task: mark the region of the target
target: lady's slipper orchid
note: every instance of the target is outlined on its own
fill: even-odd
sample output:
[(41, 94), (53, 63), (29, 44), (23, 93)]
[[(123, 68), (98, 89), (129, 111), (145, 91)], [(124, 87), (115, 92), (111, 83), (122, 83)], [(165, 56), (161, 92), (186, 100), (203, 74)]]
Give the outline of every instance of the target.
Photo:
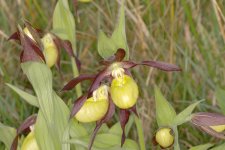
[(19, 41), (23, 49), (20, 56), (20, 62), (33, 61), (45, 62), (49, 67), (51, 67), (55, 64), (58, 69), (60, 69), (60, 49), (64, 49), (72, 58), (73, 56), (77, 64), (79, 70), (80, 66), (80, 62), (79, 61), (73, 52), (71, 43), (67, 40), (62, 40), (57, 36), (53, 34), (48, 33), (43, 36), (43, 32), (41, 30), (33, 28), (28, 22), (25, 22), (25, 27), (23, 30), (19, 28), (18, 27), (18, 31), (12, 34), (9, 39), (11, 40), (11, 39)]
[(158, 61), (143, 61), (138, 63), (131, 61), (123, 61), (125, 54), (125, 49), (118, 49), (116, 53), (112, 56), (106, 60), (102, 61), (103, 65), (105, 66), (98, 74), (90, 75), (81, 75), (75, 78), (70, 81), (63, 87), (62, 91), (72, 90), (76, 85), (82, 81), (87, 80), (93, 80), (88, 90), (87, 94), (80, 97), (75, 101), (73, 108), (71, 112), (71, 118), (76, 115), (85, 103), (91, 96), (93, 92), (100, 86), (102, 82), (107, 81), (111, 81), (108, 83), (112, 86), (110, 88), (109, 99), (111, 107), (109, 106), (108, 112), (106, 114), (102, 119), (98, 121), (95, 129), (90, 143), (89, 148), (90, 149), (92, 145), (96, 134), (101, 125), (112, 117), (115, 110), (114, 104), (120, 108), (120, 114), (119, 112), (120, 122), (123, 132), (121, 142), (121, 147), (125, 141), (125, 135), (124, 130), (127, 123), (129, 119), (130, 112), (134, 112), (137, 116), (136, 107), (136, 102), (138, 98), (138, 88), (136, 83), (133, 79), (129, 70), (128, 69), (132, 68), (138, 65), (143, 65), (153, 67), (165, 71), (182, 71), (178, 66)]

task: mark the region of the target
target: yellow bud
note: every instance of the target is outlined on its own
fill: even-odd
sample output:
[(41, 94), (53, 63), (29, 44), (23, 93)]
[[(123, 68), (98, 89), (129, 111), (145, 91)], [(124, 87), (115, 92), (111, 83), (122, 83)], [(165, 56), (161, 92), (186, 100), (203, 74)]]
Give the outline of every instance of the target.
[(36, 140), (34, 135), (34, 131), (31, 131), (25, 138), (22, 144), (21, 150), (39, 150)]
[(26, 26), (23, 30), (26, 35), (34, 41), (35, 41), (33, 37), (27, 27)]
[(225, 125), (217, 125), (215, 126), (210, 126), (211, 128), (217, 132), (223, 132), (225, 129)]
[(171, 133), (172, 129), (168, 128), (162, 128), (158, 130), (155, 137), (156, 141), (161, 147), (166, 148), (171, 147), (174, 142), (174, 137)]
[(57, 48), (52, 38), (51, 34), (47, 33), (49, 34), (47, 34), (41, 39), (44, 47), (43, 55), (44, 54), (46, 60), (46, 64), (50, 67), (51, 67), (55, 64), (56, 64), (58, 56), (59, 55), (58, 52)]

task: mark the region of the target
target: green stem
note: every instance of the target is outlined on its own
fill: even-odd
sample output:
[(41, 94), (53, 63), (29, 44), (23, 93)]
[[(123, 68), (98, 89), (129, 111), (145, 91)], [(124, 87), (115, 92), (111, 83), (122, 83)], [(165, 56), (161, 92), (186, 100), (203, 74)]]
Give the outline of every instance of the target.
[[(74, 58), (72, 56), (71, 58), (71, 62), (72, 66), (73, 76), (76, 77), (79, 75), (79, 72)], [(79, 84), (77, 84), (75, 88), (76, 88), (77, 97), (80, 97), (82, 94), (81, 85)]]
[(135, 114), (135, 122), (137, 130), (139, 140), (140, 150), (146, 150), (144, 138), (143, 130), (142, 126), (141, 119), (139, 119)]

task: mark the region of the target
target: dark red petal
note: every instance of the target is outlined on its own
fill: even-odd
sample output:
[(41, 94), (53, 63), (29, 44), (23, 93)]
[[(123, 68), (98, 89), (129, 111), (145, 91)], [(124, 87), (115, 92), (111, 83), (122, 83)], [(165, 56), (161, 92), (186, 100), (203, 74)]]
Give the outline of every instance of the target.
[(191, 121), (194, 124), (198, 126), (210, 126), (221, 125), (225, 125), (225, 116), (221, 114), (214, 113), (202, 112), (198, 112), (200, 113), (195, 113), (192, 118)]
[(121, 143), (121, 147), (122, 147), (125, 141), (126, 136), (125, 135), (125, 127), (129, 119), (130, 113), (128, 110), (124, 109), (120, 109), (120, 111), (119, 115), (121, 127), (123, 132), (122, 133)]
[(32, 115), (28, 117), (20, 126), (17, 130), (17, 134), (13, 141), (12, 145), (11, 146), (10, 150), (16, 150), (17, 148), (18, 142), (18, 138), (20, 134), (21, 134), (28, 128), (32, 125), (35, 124), (37, 117), (37, 115)]
[(182, 69), (177, 66), (173, 64), (169, 64), (164, 62), (158, 61), (144, 61), (139, 64), (140, 65), (144, 65), (152, 67), (165, 71), (182, 71), (180, 70)]
[(127, 69), (134, 67), (137, 65), (138, 65), (138, 64), (132, 61), (123, 61), (121, 62), (120, 63), (122, 68)]
[(126, 54), (125, 50), (121, 48), (119, 48), (115, 54), (115, 57), (116, 61), (122, 61), (124, 58)]
[(80, 75), (77, 77), (73, 79), (66, 84), (61, 91), (67, 91), (72, 89), (79, 83), (85, 80), (92, 80), (97, 76), (95, 75), (89, 75), (83, 74), (85, 75)]
[(76, 114), (81, 108), (87, 99), (87, 95), (83, 95), (81, 96), (75, 101), (70, 115), (70, 119), (74, 117)]
[(14, 33), (7, 39), (10, 40), (20, 40), (20, 35), (18, 31)]
[(98, 131), (102, 125), (102, 124), (107, 122), (108, 121), (112, 118), (114, 113), (115, 113), (115, 106), (110, 97), (109, 100), (109, 107), (107, 112), (105, 116), (100, 120), (96, 123), (96, 126), (93, 132), (89, 143), (88, 150), (91, 150), (91, 148), (93, 144), (95, 138)]
[(34, 42), (34, 41), (25, 34), (21, 32), (20, 35), (21, 44), (23, 48), (24, 54), (23, 52), (22, 62), (31, 61), (40, 61), (41, 59), (45, 61), (45, 58), (42, 52), (38, 46)]
[(22, 33), (20, 33), (21, 40), (21, 44), (23, 48), (23, 56), (22, 54), (21, 62), (32, 61), (40, 61), (40, 58), (36, 53), (32, 47), (31, 44), (33, 44), (33, 40), (32, 42), (31, 39), (24, 34)]
[(65, 50), (69, 55), (70, 56), (74, 57), (75, 55), (73, 52), (72, 46), (71, 42), (67, 40), (63, 40), (59, 38), (59, 37), (54, 34), (53, 33), (54, 37), (53, 40), (56, 45), (60, 48)]
[(139, 116), (136, 109), (136, 103), (134, 106), (129, 109), (129, 111), (134, 113), (138, 118)]
[(101, 64), (105, 65), (109, 65), (116, 61), (120, 61), (119, 62), (123, 60), (126, 54), (125, 50), (121, 48), (119, 48), (116, 53), (112, 56), (100, 62)]
[(88, 91), (88, 95), (89, 97), (91, 93), (98, 88), (100, 84), (105, 78), (110, 77), (111, 71), (107, 68), (105, 68), (105, 69), (99, 72), (96, 76), (90, 87)]

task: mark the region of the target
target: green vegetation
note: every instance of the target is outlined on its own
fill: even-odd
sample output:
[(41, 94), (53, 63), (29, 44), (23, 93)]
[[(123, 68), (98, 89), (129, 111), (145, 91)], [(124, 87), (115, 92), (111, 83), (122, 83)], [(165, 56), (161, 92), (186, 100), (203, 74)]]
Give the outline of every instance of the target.
[[(138, 110), (143, 126), (146, 149), (151, 149), (152, 145), (152, 139), (158, 127), (156, 121), (154, 93), (154, 86), (158, 85), (166, 98), (177, 112), (181, 112), (191, 104), (195, 103), (201, 99), (205, 99), (204, 103), (200, 103), (195, 110), (199, 112), (224, 112), (224, 107), (221, 111), (217, 105), (216, 97), (221, 97), (225, 100), (221, 93), (215, 91), (219, 88), (225, 89), (225, 1), (205, 0), (200, 1), (190, 0), (172, 0), (168, 1), (164, 0), (126, 0), (125, 10), (126, 16), (126, 35), (130, 58), (138, 62), (145, 60), (158, 60), (176, 64), (183, 69), (181, 73), (168, 73), (156, 71), (156, 69), (145, 67), (138, 67), (132, 70), (134, 78), (138, 83), (139, 91)], [(6, 83), (12, 84), (32, 94), (32, 87), (23, 73), (19, 64), (19, 55), (21, 51), (20, 47), (16, 42), (7, 40), (11, 33), (15, 32), (18, 24), (22, 24), (25, 19), (29, 21), (33, 26), (48, 31), (52, 28), (52, 21), (56, 0), (25, 0), (21, 1), (9, 0), (0, 0), (0, 98), (0, 122), (13, 127), (18, 127), (21, 122), (31, 114), (37, 112), (37, 108), (31, 106), (22, 100), (23, 99), (9, 88)], [(76, 39), (77, 47), (76, 52), (82, 63), (81, 73), (96, 73), (96, 68), (99, 69), (98, 64), (101, 59), (98, 53), (97, 39), (100, 28), (109, 36), (115, 27), (118, 13), (118, 7), (122, 0), (95, 0), (90, 3), (78, 3), (77, 13), (75, 13), (72, 0), (69, 0), (69, 6), (73, 13), (76, 14)], [(178, 127), (179, 137), (181, 149), (187, 149), (194, 146), (210, 142), (218, 144), (222, 142), (196, 129), (188, 123)], [(62, 57), (61, 68), (63, 73), (60, 75), (55, 68), (53, 70), (53, 87), (59, 96), (68, 103), (72, 103), (76, 96), (76, 90), (66, 93), (60, 93), (59, 90), (75, 75), (71, 70), (71, 59), (63, 52)], [(138, 133), (134, 124), (130, 126), (131, 130), (129, 136), (133, 139), (138, 139)], [(89, 87), (86, 82), (81, 84), (83, 90)], [(114, 114), (114, 121), (118, 120), (118, 116)], [(219, 99), (220, 107), (222, 104), (221, 99)], [(207, 143), (206, 148), (212, 145)], [(136, 118), (134, 122), (139, 122)], [(81, 141), (71, 141), (75, 143)], [(114, 124), (110, 121), (109, 125)]]

